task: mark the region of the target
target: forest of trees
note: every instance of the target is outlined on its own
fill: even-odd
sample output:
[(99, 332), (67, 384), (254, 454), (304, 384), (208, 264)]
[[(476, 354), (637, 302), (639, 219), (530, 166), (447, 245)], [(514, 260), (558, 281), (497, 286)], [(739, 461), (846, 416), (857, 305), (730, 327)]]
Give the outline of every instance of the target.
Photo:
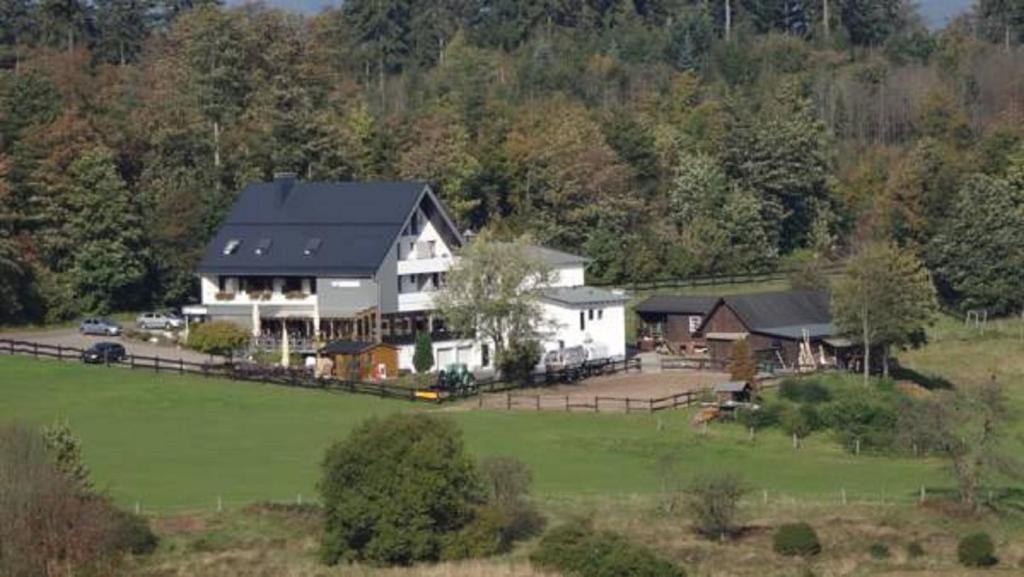
[(598, 282), (770, 269), (789, 262), (841, 258), (866, 240), (893, 242), (926, 262), (946, 304), (1009, 313), (1024, 307), (1024, 0), (981, 0), (973, 12), (933, 34), (906, 0), (350, 0), (311, 18), (253, 4), (230, 9), (208, 0), (0, 0), (0, 323), (61, 320), (78, 314), (184, 303), (195, 297), (194, 264), (236, 194), (246, 183), (291, 170), (304, 179), (418, 179), (432, 183), (463, 228), (531, 237), (593, 258), (589, 279)]

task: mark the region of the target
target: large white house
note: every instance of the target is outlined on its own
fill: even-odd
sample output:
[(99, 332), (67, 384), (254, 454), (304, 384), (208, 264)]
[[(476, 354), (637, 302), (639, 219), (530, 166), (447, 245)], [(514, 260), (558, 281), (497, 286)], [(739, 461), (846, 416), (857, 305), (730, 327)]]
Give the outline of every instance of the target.
[[(487, 343), (457, 338), (445, 330), (443, 319), (434, 312), (433, 300), (464, 241), (439, 200), (426, 184), (413, 182), (352, 183), (348, 182), (299, 182), (291, 175), (282, 175), (267, 183), (251, 184), (244, 189), (218, 232), (208, 246), (199, 267), (202, 305), (187, 309), (188, 315), (235, 322), (251, 330), (257, 343), (273, 348), (287, 330), (292, 351), (313, 352), (315, 343), (341, 339), (365, 342), (384, 342), (399, 346), (399, 368), (411, 369), (415, 334), (429, 330), (433, 338), (436, 367), (462, 361), (474, 369), (490, 369), (494, 357)], [(587, 344), (619, 359), (625, 355), (624, 296), (584, 285), (586, 258), (535, 246), (535, 255), (548, 263), (557, 273), (550, 289), (543, 292), (542, 303), (546, 319), (543, 345), (548, 350)]]

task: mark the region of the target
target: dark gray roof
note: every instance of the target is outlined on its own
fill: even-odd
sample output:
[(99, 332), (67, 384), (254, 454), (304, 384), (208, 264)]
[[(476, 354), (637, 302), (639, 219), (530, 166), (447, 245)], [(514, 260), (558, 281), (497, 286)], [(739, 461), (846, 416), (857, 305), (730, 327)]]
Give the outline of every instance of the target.
[[(792, 339), (801, 339), (805, 328), (813, 339), (835, 334), (835, 329), (831, 322), (830, 299), (826, 293), (807, 291), (785, 291), (777, 292), (726, 296), (720, 300), (720, 305), (729, 307), (739, 318), (750, 332)], [(699, 330), (703, 331), (703, 324)]]
[(589, 258), (535, 245), (531, 245), (526, 248), (527, 253), (532, 257), (541, 261), (550, 266), (555, 267), (574, 264), (585, 264), (589, 262)]
[(727, 392), (732, 393), (741, 392), (749, 388), (749, 384), (742, 381), (735, 381), (731, 382), (721, 383), (715, 386), (715, 392)]
[(620, 303), (625, 302), (629, 299), (625, 295), (619, 294), (606, 290), (592, 287), (582, 286), (575, 287), (558, 287), (542, 290), (542, 297), (548, 300), (564, 304), (573, 305), (578, 305), (602, 303)]
[(761, 328), (758, 332), (771, 336), (781, 337), (791, 339), (802, 339), (805, 330), (809, 338), (821, 338), (836, 335), (837, 331), (832, 323), (813, 323), (804, 325), (793, 325), (778, 327)]
[[(418, 182), (301, 182), (277, 180), (272, 182), (251, 184), (242, 191), (221, 228), (207, 247), (198, 270), (204, 272), (239, 274), (291, 274), (369, 276), (377, 270), (427, 186)], [(225, 246), (232, 240), (241, 242), (234, 254), (225, 254)], [(256, 255), (255, 248), (269, 239), (270, 247), (261, 255)], [(312, 254), (303, 254), (314, 238), (320, 240)]]
[(710, 312), (719, 299), (719, 297), (701, 296), (653, 295), (635, 306), (635, 311), (639, 313), (666, 314), (690, 314), (703, 316)]
[(784, 291), (767, 293), (727, 296), (722, 299), (735, 312), (750, 330), (757, 331), (778, 327), (822, 324), (831, 323), (830, 303), (828, 294), (820, 292), (798, 291)]

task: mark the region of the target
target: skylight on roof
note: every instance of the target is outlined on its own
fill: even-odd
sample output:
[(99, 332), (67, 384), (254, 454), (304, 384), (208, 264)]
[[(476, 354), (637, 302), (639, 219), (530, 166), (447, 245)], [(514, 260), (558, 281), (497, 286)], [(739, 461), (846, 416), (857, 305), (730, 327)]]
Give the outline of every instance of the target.
[(269, 253), (270, 248), (272, 243), (270, 239), (265, 238), (259, 240), (257, 246), (254, 250), (254, 252), (257, 256), (261, 256)]
[(319, 238), (310, 238), (306, 243), (303, 252), (304, 256), (311, 256), (315, 254), (319, 249), (322, 244), (322, 240)]
[(225, 245), (223, 249), (223, 253), (225, 256), (232, 255), (236, 253), (241, 243), (241, 241), (237, 239), (230, 239)]

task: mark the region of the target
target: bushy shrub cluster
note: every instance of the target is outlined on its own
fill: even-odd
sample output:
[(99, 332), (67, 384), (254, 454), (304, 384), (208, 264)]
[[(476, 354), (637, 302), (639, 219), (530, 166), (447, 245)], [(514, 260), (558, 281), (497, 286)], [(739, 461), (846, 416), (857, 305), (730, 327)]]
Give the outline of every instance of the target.
[[(760, 411), (748, 411), (740, 414), (740, 420), (749, 426), (760, 428), (776, 425), (787, 434), (802, 438), (821, 430), (831, 431), (839, 442), (850, 450), (858, 446), (861, 450), (888, 451), (907, 450), (926, 451), (934, 443), (927, 438), (930, 429), (919, 415), (927, 412), (907, 411), (906, 405), (914, 402), (903, 396), (892, 387), (830, 387), (816, 378), (787, 378), (780, 384), (779, 393), (780, 400), (766, 404)], [(903, 422), (914, 419), (923, 421), (919, 423)], [(900, 416), (907, 414), (916, 415), (912, 417)]]
[(696, 530), (706, 537), (723, 540), (736, 531), (736, 521), (739, 501), (748, 489), (740, 478), (733, 474), (698, 475), (687, 489), (687, 506), (694, 517)]
[(821, 420), (824, 426), (833, 431), (844, 446), (851, 447), (858, 439), (863, 450), (871, 449), (885, 451), (894, 449), (896, 436), (896, 424), (898, 419), (897, 398), (894, 393), (864, 388), (852, 388), (841, 391), (834, 401), (822, 405), (820, 410)]
[(924, 556), (925, 552), (924, 548), (920, 542), (916, 541), (911, 541), (913, 542), (908, 543), (906, 549), (907, 554), (910, 559), (917, 559)]
[(452, 421), (423, 414), (399, 414), (381, 419), (371, 419), (355, 430), (348, 439), (328, 448), (321, 483), (325, 522), (321, 553), (328, 565), (351, 560), (379, 565), (407, 565), (415, 562), (485, 556), (507, 551), (515, 540), (535, 534), (542, 526), (542, 518), (525, 499), (530, 483), (529, 471), (518, 461), (503, 459), (485, 463), (482, 473), (465, 451), (461, 434)]
[(640, 577), (685, 577), (685, 571), (673, 563), (662, 558), (648, 548), (632, 542), (615, 533), (594, 531), (587, 523), (579, 521), (556, 528), (545, 535), (534, 553), (530, 557), (532, 563), (540, 568), (558, 571), (564, 574), (580, 577), (608, 577), (617, 576)]
[(491, 457), (481, 461), (480, 468), (488, 496), (488, 502), (476, 509), (472, 521), (460, 531), (452, 535), (446, 542), (442, 556), (449, 560), (483, 557), (508, 552), (515, 542), (538, 534), (544, 527), (544, 518), (526, 499), (533, 478), (529, 470), (521, 461), (506, 457)]
[(990, 567), (998, 564), (998, 559), (995, 555), (995, 547), (990, 535), (984, 532), (980, 532), (970, 534), (962, 538), (958, 545), (957, 554), (959, 562), (963, 565), (969, 567)]
[(889, 558), (891, 554), (888, 546), (883, 543), (876, 542), (871, 544), (868, 550), (870, 556), (874, 559), (881, 560)]
[(332, 565), (342, 561), (362, 561), (382, 565), (406, 565), (419, 561), (434, 561), (440, 559), (443, 545), (448, 535), (459, 531), (472, 521), (474, 508), (484, 503), (484, 493), (473, 462), (466, 453), (461, 435), (452, 421), (421, 414), (398, 414), (387, 417), (371, 419), (352, 432), (349, 438), (330, 447), (323, 462), (323, 476), (319, 486), (323, 499), (325, 523), (321, 554), (325, 562)]
[(809, 524), (802, 522), (781, 525), (773, 536), (773, 550), (779, 554), (789, 556), (813, 556), (821, 553), (822, 547), (815, 531)]
[(501, 375), (506, 380), (513, 383), (527, 383), (534, 370), (539, 363), (543, 352), (541, 345), (535, 339), (525, 341), (514, 341), (508, 345), (497, 360)]
[(58, 569), (61, 574), (75, 575), (108, 574), (124, 553), (143, 554), (153, 551), (157, 542), (145, 519), (119, 510), (105, 497), (92, 491), (87, 469), (78, 460), (78, 442), (65, 427), (49, 430), (47, 436), (22, 426), (0, 427), (0, 565), (0, 575), (7, 577), (32, 577), (51, 574)]
[(832, 393), (827, 387), (817, 380), (806, 378), (802, 379), (789, 377), (783, 380), (779, 386), (779, 395), (783, 398), (798, 403), (821, 403), (830, 401), (832, 398)]

